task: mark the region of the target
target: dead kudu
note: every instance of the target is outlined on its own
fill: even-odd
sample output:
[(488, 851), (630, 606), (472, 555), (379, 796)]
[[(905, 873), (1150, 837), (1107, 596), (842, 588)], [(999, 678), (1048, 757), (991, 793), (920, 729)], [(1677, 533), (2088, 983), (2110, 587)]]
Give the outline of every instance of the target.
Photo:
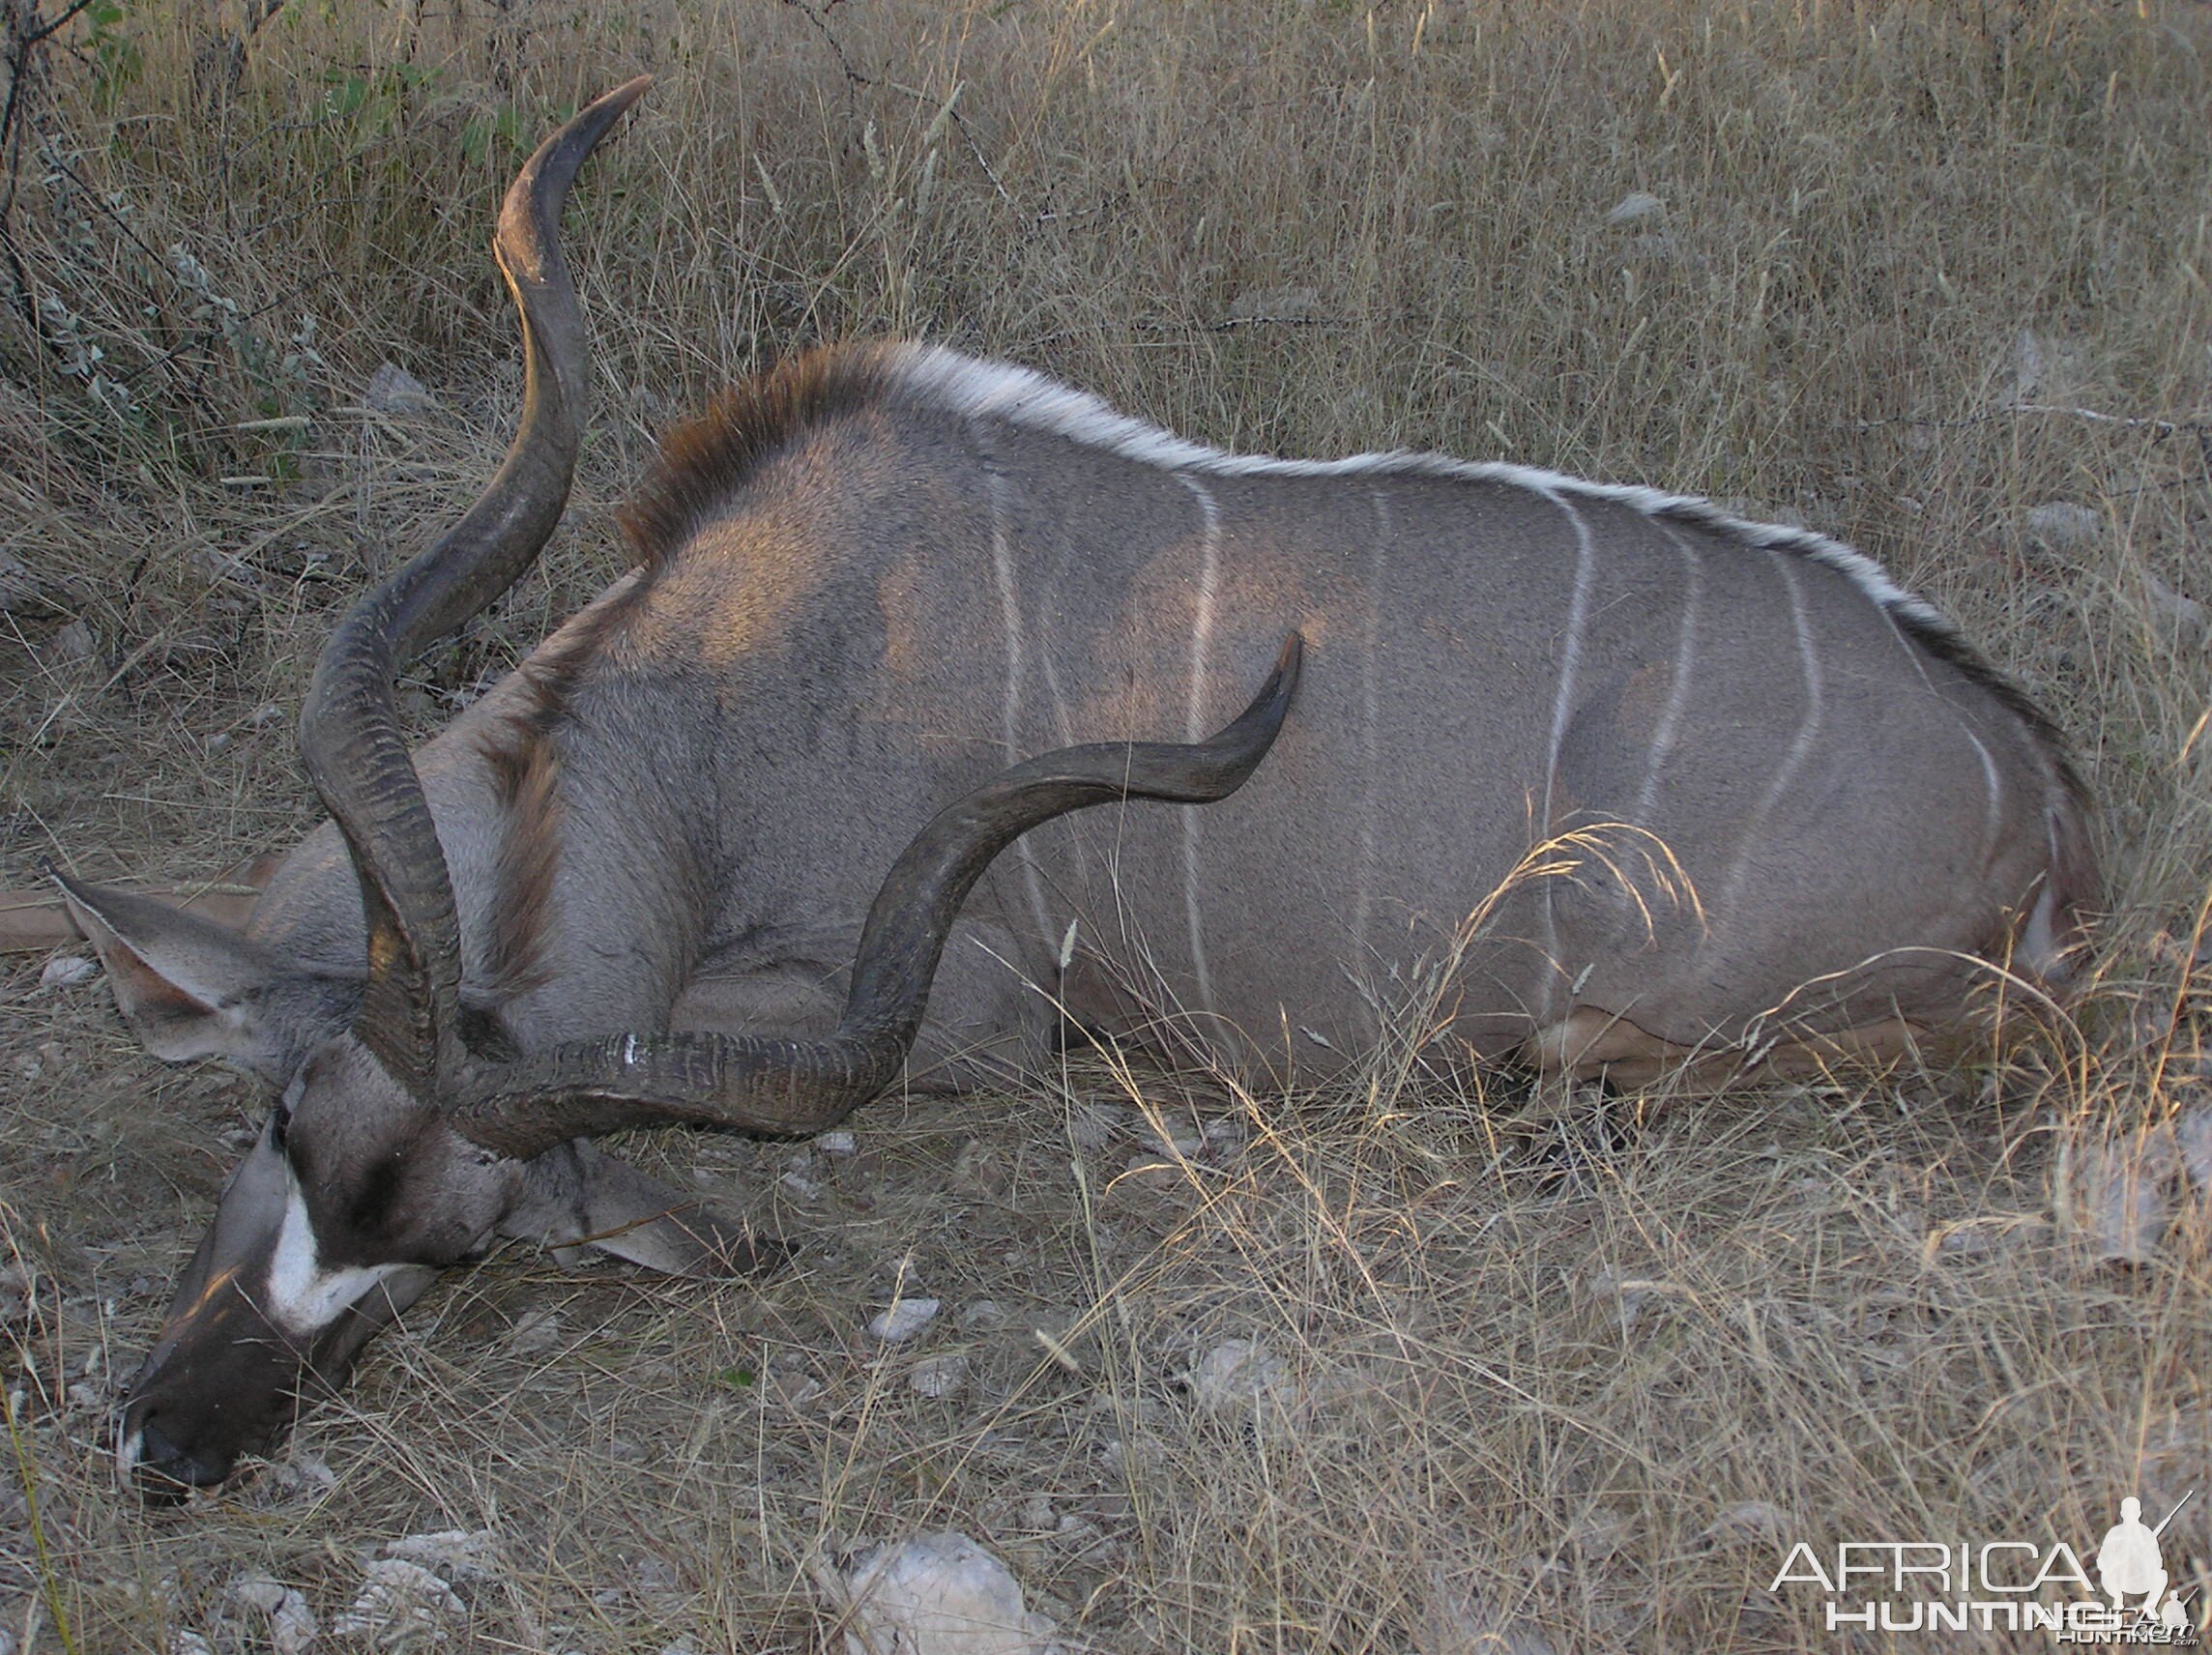
[[(774, 1247), (589, 1146), (592, 1136), (660, 1123), (812, 1134), (898, 1081), (959, 1087), (1032, 1063), (1071, 1025), (1280, 1078), (1355, 1062), (1423, 980), (1435, 1046), (1638, 1084), (1673, 1072), (1703, 1082), (1886, 1055), (1980, 1018), (1988, 983), (2061, 992), (2095, 878), (2081, 790), (2047, 721), (1935, 612), (1842, 545), (1654, 492), (1413, 453), (1288, 463), (1188, 445), (1028, 371), (909, 344), (812, 351), (741, 387), (670, 438), (626, 519), (640, 563), (416, 755), (402, 745), (392, 698), (397, 665), (489, 604), (527, 567), (561, 516), (578, 443), (587, 354), (556, 225), (576, 168), (645, 85), (637, 81), (585, 109), (532, 158), (507, 197), (494, 247), (522, 316), (528, 371), (521, 426), (503, 468), (455, 528), (355, 606), (323, 652), (301, 725), (304, 760), (334, 819), (288, 856), (242, 934), (142, 899), (66, 883), (130, 1021), (159, 1058), (221, 1057), (269, 1080), (281, 1101), (230, 1182), (121, 1417), (120, 1465), (151, 1495), (218, 1481), (432, 1281), (496, 1234), (596, 1246), (660, 1270), (728, 1272), (765, 1263)], [(1071, 812), (1126, 799), (1214, 800), (1211, 810)]]

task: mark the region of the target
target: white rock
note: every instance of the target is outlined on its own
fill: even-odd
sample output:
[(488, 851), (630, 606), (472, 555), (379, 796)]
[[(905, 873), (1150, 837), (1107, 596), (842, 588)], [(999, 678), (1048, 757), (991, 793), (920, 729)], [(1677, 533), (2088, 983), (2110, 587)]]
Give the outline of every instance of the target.
[(970, 1369), (969, 1357), (955, 1352), (929, 1357), (917, 1362), (908, 1375), (907, 1383), (910, 1389), (926, 1398), (939, 1399), (956, 1394), (966, 1382)]
[(334, 1491), (337, 1485), (336, 1476), (323, 1460), (311, 1453), (296, 1452), (289, 1460), (270, 1467), (252, 1485), (251, 1493), (257, 1503), (274, 1504), (300, 1498), (318, 1498)]
[(73, 987), (88, 981), (98, 973), (99, 967), (93, 959), (80, 955), (61, 954), (49, 959), (42, 970), (39, 985), (42, 990)]
[(464, 1612), (464, 1606), (446, 1580), (413, 1562), (401, 1558), (381, 1557), (366, 1564), (364, 1583), (349, 1608), (335, 1617), (330, 1629), (335, 1637), (372, 1637), (379, 1647), (390, 1649), (444, 1640)]
[(943, 1306), (937, 1298), (901, 1298), (869, 1321), (867, 1330), (875, 1337), (889, 1344), (913, 1338), (937, 1318)]
[(1216, 1414), (1247, 1416), (1259, 1408), (1279, 1409), (1295, 1404), (1295, 1388), (1285, 1361), (1258, 1342), (1232, 1338), (1208, 1350), (1196, 1360), (1184, 1379), (1201, 1409)]
[(1428, 1566), (1414, 1635), (1414, 1655), (1555, 1655), (1555, 1648), (1541, 1633), (1530, 1627), (1517, 1626), (1480, 1596), (1472, 1580), (1439, 1562)]
[(2096, 508), (2077, 503), (2054, 501), (2031, 507), (2025, 514), (2027, 533), (2053, 550), (2081, 548), (2094, 545), (2103, 539), (2106, 528), (2105, 515)]
[(509, 1334), (506, 1343), (511, 1352), (525, 1355), (540, 1353), (552, 1348), (561, 1341), (562, 1319), (556, 1310), (541, 1307), (530, 1310), (517, 1320)]
[(378, 365), (365, 386), (363, 396), (364, 405), (374, 411), (406, 415), (432, 412), (438, 407), (435, 397), (422, 382), (388, 360)]
[(27, 604), (38, 595), (41, 583), (19, 557), (0, 549), (0, 612), (10, 611)]
[(1067, 1117), (1067, 1132), (1070, 1140), (1077, 1147), (1094, 1151), (1104, 1147), (1111, 1140), (1120, 1122), (1118, 1113), (1110, 1109), (1092, 1104), (1080, 1103), (1070, 1106)]
[(853, 1132), (843, 1129), (834, 1129), (821, 1134), (814, 1141), (814, 1147), (824, 1155), (835, 1157), (850, 1157), (858, 1153), (857, 1138)]
[(1790, 1521), (1778, 1505), (1764, 1500), (1741, 1501), (1724, 1510), (1702, 1532), (1700, 1538), (1710, 1541), (1729, 1541), (1756, 1535), (1779, 1537), (1791, 1529)]
[(234, 1601), (262, 1612), (268, 1619), (270, 1643), (277, 1655), (304, 1655), (317, 1636), (318, 1625), (302, 1593), (258, 1571), (238, 1576), (230, 1584), (227, 1592)]
[(957, 1324), (963, 1332), (975, 1333), (994, 1331), (1004, 1326), (1008, 1319), (1004, 1308), (996, 1300), (985, 1298), (973, 1301), (962, 1307), (956, 1318)]
[(0, 1326), (10, 1327), (29, 1321), (34, 1297), (35, 1280), (26, 1267), (16, 1262), (0, 1265)]
[(2146, 568), (2140, 574), (2150, 615), (2191, 642), (2201, 641), (2212, 629), (2212, 618), (2203, 604), (2177, 592)]
[(214, 1655), (212, 1646), (207, 1639), (198, 1633), (190, 1630), (180, 1630), (172, 1635), (168, 1647), (168, 1655)]
[(471, 1531), (455, 1530), (426, 1532), (388, 1542), (383, 1548), (385, 1554), (436, 1571), (448, 1580), (480, 1581), (498, 1579), (505, 1571), (498, 1533), (488, 1528)]
[(1644, 191), (1630, 191), (1606, 214), (1606, 223), (1616, 226), (1631, 224), (1663, 213), (1665, 204), (1656, 196)]
[(42, 662), (50, 667), (69, 666), (92, 659), (98, 646), (91, 628), (83, 620), (72, 620), (61, 627), (50, 637), (41, 654)]
[(1054, 1655), (1056, 1623), (1028, 1610), (1021, 1589), (1004, 1564), (964, 1535), (948, 1531), (879, 1547), (856, 1558), (849, 1574), (842, 1573), (818, 1553), (809, 1571), (837, 1611), (846, 1614), (845, 1655)]
[(2135, 1134), (2098, 1139), (2081, 1149), (2074, 1164), (2071, 1191), (2075, 1226), (2090, 1239), (2092, 1258), (2100, 1263), (2145, 1263), (2154, 1256), (2171, 1216), (2168, 1186), (2181, 1159), (2173, 1133), (2162, 1127)]
[(2183, 1112), (2175, 1124), (2175, 1134), (2181, 1158), (2191, 1179), (2200, 1196), (2212, 1199), (2212, 1109), (2199, 1104)]

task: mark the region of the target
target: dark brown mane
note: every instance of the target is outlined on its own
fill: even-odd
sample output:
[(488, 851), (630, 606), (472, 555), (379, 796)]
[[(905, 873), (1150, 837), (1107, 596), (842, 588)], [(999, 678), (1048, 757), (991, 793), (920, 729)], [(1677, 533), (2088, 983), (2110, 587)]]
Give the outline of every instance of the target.
[(811, 347), (717, 394), (701, 413), (666, 432), (651, 471), (620, 511), (620, 523), (637, 558), (651, 570), (721, 508), (762, 462), (816, 424), (879, 398), (890, 382), (897, 345), (872, 343)]

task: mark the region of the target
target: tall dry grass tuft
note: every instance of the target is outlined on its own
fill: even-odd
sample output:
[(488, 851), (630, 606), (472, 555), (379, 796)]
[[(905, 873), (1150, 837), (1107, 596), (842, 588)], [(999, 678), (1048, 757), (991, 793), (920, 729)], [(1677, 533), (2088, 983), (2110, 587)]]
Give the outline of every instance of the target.
[[(482, 248), (497, 193), (529, 142), (588, 93), (648, 69), (657, 89), (583, 182), (569, 222), (600, 377), (570, 521), (524, 591), (415, 670), (403, 698), (425, 729), (616, 568), (611, 510), (655, 430), (717, 385), (810, 339), (909, 332), (1025, 362), (1208, 442), (1296, 453), (1421, 446), (1699, 492), (1851, 538), (1948, 608), (2071, 729), (2101, 805), (2114, 910), (2081, 1023), (1979, 1067), (1681, 1103), (1532, 1094), (1509, 1074), (1436, 1075), (1384, 1052), (1364, 1086), (1269, 1095), (1079, 1065), (1013, 1097), (876, 1106), (851, 1157), (711, 1140), (663, 1146), (669, 1166), (813, 1242), (794, 1275), (757, 1290), (692, 1291), (511, 1255), (451, 1282), (254, 1483), (173, 1519), (142, 1515), (106, 1482), (102, 1415), (261, 1099), (239, 1082), (145, 1061), (93, 984), (42, 986), (40, 961), (0, 964), (0, 1316), (23, 1469), (0, 1499), (0, 1629), (40, 1649), (269, 1648), (273, 1623), (234, 1588), (256, 1570), (298, 1591), (329, 1631), (383, 1547), (425, 1531), (492, 1531), (493, 1561), (457, 1581), (459, 1646), (606, 1651), (803, 1649), (833, 1637), (806, 1566), (826, 1543), (956, 1526), (995, 1549), (1079, 1644), (1118, 1650), (1761, 1650), (1833, 1647), (1816, 1592), (1769, 1585), (1795, 1539), (2096, 1541), (2127, 1492), (2158, 1510), (2200, 1490), (2165, 1540), (2177, 1584), (2212, 1584), (2205, 869), (2212, 864), (2206, 534), (2212, 515), (2212, 32), (2190, 5), (1298, 5), (806, 3), (89, 6), (41, 42), (62, 0), (0, 7), (8, 127), (0, 169), (0, 885), (52, 857), (92, 874), (200, 872), (300, 833), (314, 818), (288, 734), (307, 662), (336, 605), (451, 515), (495, 460), (513, 403), (512, 333)], [(921, 1340), (885, 1348), (860, 1328), (907, 1282), (947, 1306)]]

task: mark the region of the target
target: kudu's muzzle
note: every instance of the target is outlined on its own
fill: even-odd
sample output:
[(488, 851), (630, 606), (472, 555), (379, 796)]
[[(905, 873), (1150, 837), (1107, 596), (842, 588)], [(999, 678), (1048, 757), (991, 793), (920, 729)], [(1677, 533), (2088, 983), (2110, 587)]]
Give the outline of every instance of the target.
[(290, 1184), (281, 1154), (266, 1133), (247, 1156), (222, 1195), (214, 1223), (185, 1272), (157, 1342), (124, 1390), (117, 1424), (117, 1467), (120, 1478), (153, 1503), (182, 1500), (191, 1489), (221, 1483), (242, 1454), (260, 1453), (274, 1444), (306, 1400), (326, 1394), (343, 1382), (356, 1353), (435, 1279), (431, 1268), (397, 1271), (325, 1326), (300, 1337), (276, 1326), (262, 1309)]

